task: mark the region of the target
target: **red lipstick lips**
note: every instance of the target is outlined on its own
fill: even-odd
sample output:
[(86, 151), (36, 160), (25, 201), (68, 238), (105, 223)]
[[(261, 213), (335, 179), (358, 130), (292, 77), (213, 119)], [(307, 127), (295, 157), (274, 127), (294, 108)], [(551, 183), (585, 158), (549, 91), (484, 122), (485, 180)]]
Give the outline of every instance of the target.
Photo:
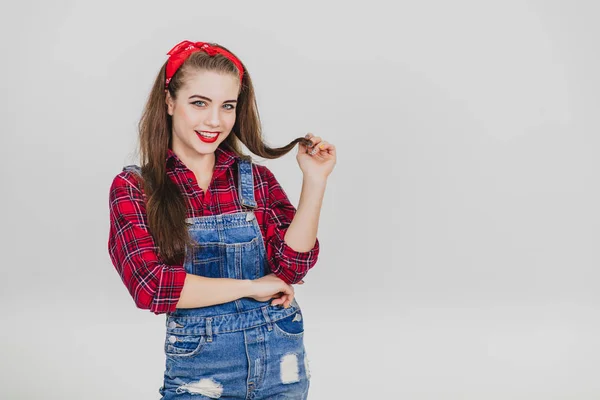
[(199, 131), (195, 131), (200, 139), (201, 140), (206, 143), (212, 143), (216, 141), (218, 137), (220, 132)]

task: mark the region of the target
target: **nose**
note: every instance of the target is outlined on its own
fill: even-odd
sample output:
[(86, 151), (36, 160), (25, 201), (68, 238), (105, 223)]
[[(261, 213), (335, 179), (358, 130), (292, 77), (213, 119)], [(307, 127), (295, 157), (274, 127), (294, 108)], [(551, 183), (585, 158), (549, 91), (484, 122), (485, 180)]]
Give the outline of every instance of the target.
[(206, 116), (205, 124), (208, 126), (213, 127), (218, 127), (220, 124), (219, 114), (219, 110), (218, 107), (212, 107), (209, 111)]

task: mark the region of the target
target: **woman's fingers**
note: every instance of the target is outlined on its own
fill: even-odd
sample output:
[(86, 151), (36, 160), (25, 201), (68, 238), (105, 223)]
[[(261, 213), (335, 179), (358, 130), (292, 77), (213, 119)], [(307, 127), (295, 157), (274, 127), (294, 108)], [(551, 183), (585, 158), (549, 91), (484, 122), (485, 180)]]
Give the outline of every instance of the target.
[[(280, 292), (272, 296), (272, 299), (275, 299), (270, 304), (274, 306), (279, 304), (283, 304), (285, 308), (289, 307), (295, 295), (295, 292), (291, 286), (290, 284), (290, 289), (288, 293)], [(305, 283), (304, 280), (300, 280), (300, 281), (295, 284), (297, 284), (301, 285)]]
[(285, 304), (288, 299), (288, 295), (286, 294), (287, 295), (282, 295), (282, 296), (276, 299), (271, 302), (271, 306), (272, 304), (273, 306), (282, 304), (285, 305)]
[(282, 299), (283, 295), (282, 293), (278, 293), (274, 295), (273, 296), (273, 300), (271, 301), (271, 305), (276, 305), (281, 304), (284, 300)]
[(275, 306), (276, 305), (282, 304), (285, 308), (288, 308), (293, 300), (295, 294), (293, 288), (292, 289), (290, 285), (289, 289), (278, 298), (277, 298), (271, 302), (271, 305)]
[(304, 137), (310, 140), (312, 144), (311, 146), (300, 144), (299, 148), (299, 152), (304, 152), (312, 156), (317, 155), (323, 159), (327, 160), (336, 157), (336, 149), (334, 145), (328, 142), (323, 140), (320, 136), (315, 136), (311, 133), (309, 133)]
[[(298, 147), (298, 153), (308, 153), (309, 149), (312, 148), (311, 145), (304, 144), (303, 142), (299, 142)], [(311, 135), (312, 134), (308, 134), (304, 136), (306, 139), (310, 139)]]
[(313, 142), (312, 148), (311, 146), (308, 151), (312, 154), (314, 154), (314, 152), (318, 151), (318, 146), (322, 141), (322, 139), (323, 138), (314, 136), (309, 139)]
[(270, 305), (275, 306), (282, 303), (283, 301), (280, 296), (279, 298), (277, 298), (270, 303), (272, 304)]
[(312, 146), (306, 148), (306, 152), (308, 153), (314, 154), (314, 149), (316, 149), (316, 145), (320, 143), (322, 140), (322, 138), (318, 136), (315, 136), (311, 133), (307, 133), (309, 134), (305, 135), (305, 138), (310, 139), (311, 143), (312, 141)]
[(326, 154), (334, 154), (335, 150), (335, 146), (332, 144), (326, 141), (321, 141), (321, 142), (313, 147), (309, 153), (309, 154), (314, 155), (318, 153), (321, 155)]
[(276, 298), (271, 301), (271, 305), (275, 305), (282, 304), (287, 307), (285, 303), (291, 303), (294, 296), (294, 289), (292, 285), (288, 284), (284, 284), (281, 289), (278, 293), (273, 294), (272, 298)]
[(322, 138), (318, 136), (313, 136), (309, 139), (313, 142), (313, 145), (315, 145), (319, 144), (322, 140)]
[(293, 295), (287, 295), (284, 300), (283, 303), (284, 308), (288, 308), (293, 299)]

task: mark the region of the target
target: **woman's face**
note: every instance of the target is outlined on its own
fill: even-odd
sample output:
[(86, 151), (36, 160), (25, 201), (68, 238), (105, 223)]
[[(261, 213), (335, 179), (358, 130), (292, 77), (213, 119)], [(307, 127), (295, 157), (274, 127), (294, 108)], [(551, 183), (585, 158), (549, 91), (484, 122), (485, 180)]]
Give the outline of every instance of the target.
[(172, 148), (174, 152), (192, 158), (200, 154), (209, 154), (214, 152), (220, 144), (230, 133), (235, 123), (238, 92), (240, 87), (239, 77), (229, 74), (224, 74), (212, 71), (199, 71), (187, 76), (187, 80), (184, 86), (179, 90), (176, 101), (167, 93), (166, 101), (168, 113), (172, 116)]

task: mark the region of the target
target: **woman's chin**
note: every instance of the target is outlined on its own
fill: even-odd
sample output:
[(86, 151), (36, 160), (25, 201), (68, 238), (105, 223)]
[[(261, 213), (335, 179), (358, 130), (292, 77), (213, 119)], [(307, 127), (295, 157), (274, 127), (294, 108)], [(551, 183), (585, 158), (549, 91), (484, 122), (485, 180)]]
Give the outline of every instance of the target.
[(201, 154), (205, 154), (214, 153), (222, 141), (223, 140), (219, 140), (212, 143), (207, 143), (199, 141), (199, 143), (195, 143), (194, 148), (197, 152)]

